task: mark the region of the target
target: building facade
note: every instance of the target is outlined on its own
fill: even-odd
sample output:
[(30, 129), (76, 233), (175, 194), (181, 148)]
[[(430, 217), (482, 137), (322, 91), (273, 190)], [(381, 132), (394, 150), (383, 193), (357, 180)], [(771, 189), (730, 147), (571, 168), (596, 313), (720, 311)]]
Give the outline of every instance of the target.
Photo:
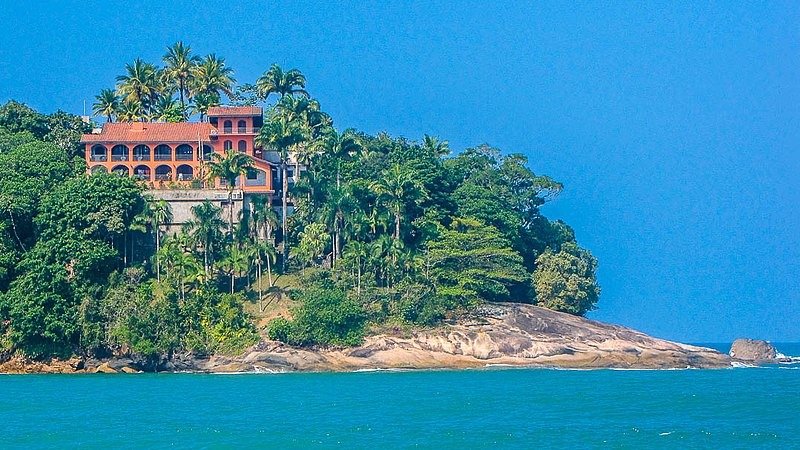
[[(274, 195), (273, 181), (278, 177), (274, 163), (267, 161), (263, 150), (255, 146), (255, 139), (263, 123), (262, 109), (258, 107), (231, 107), (222, 106), (209, 108), (207, 122), (154, 123), (148, 122), (128, 122), (106, 123), (98, 130), (82, 136), (81, 142), (85, 147), (87, 170), (92, 173), (103, 172), (135, 177), (147, 185), (150, 195), (173, 203), (174, 224), (184, 223), (190, 219), (191, 206), (208, 200), (225, 209), (232, 208), (238, 213), (247, 203), (247, 197), (254, 195)], [(227, 149), (245, 153), (253, 158), (253, 168), (237, 180), (233, 197), (233, 204), (228, 204), (226, 181), (209, 179), (207, 165), (212, 159), (212, 153), (224, 154)]]

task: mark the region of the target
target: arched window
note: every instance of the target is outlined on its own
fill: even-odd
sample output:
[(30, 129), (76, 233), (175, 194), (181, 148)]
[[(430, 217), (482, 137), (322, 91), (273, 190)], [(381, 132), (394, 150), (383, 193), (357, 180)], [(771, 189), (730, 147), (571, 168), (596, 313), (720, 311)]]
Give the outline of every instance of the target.
[(232, 121), (230, 120), (225, 120), (223, 126), (223, 132), (226, 133), (232, 133)]
[(224, 142), (224, 149), (225, 151), (232, 150), (233, 144), (232, 146), (232, 141), (228, 140)]
[(105, 146), (97, 144), (97, 145), (92, 146), (91, 150), (90, 161), (107, 161), (107, 150)]
[(176, 177), (178, 181), (191, 181), (193, 178), (193, 170), (191, 166), (183, 164), (177, 167), (176, 172)]
[(101, 165), (97, 165), (92, 167), (91, 172), (92, 174), (107, 173), (107, 168)]
[(175, 152), (176, 154), (176, 160), (184, 161), (193, 159), (193, 149), (190, 145), (182, 144), (177, 147)]
[(129, 150), (127, 146), (119, 144), (113, 147), (111, 151), (112, 161), (127, 161), (129, 154)]
[(151, 176), (151, 171), (149, 167), (145, 165), (140, 165), (135, 168), (133, 176), (140, 180), (149, 181)]
[(247, 122), (244, 120), (239, 120), (237, 124), (238, 132), (238, 133), (242, 133), (242, 134), (247, 132)]
[(203, 144), (203, 149), (203, 157), (202, 157), (204, 161), (210, 161), (212, 158), (213, 150), (211, 146)]
[(129, 170), (127, 166), (121, 165), (117, 165), (112, 169), (112, 173), (122, 176), (128, 176), (129, 174)]
[(150, 161), (150, 148), (146, 145), (136, 145), (133, 150), (133, 161)]
[(168, 145), (162, 144), (155, 148), (154, 156), (154, 160), (159, 161), (167, 161), (172, 160), (172, 149)]
[(247, 144), (245, 140), (241, 140), (239, 141), (238, 142), (238, 151), (247, 153)]
[(161, 165), (156, 168), (155, 175), (155, 180), (160, 181), (168, 181), (171, 179), (172, 171), (171, 167), (166, 165)]

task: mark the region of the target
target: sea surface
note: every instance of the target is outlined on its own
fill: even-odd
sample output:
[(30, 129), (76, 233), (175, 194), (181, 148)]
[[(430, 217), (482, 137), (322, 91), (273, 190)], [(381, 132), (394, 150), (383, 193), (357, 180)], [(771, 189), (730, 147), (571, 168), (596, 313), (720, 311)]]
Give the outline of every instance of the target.
[[(311, 448), (533, 448), (594, 447), (657, 448), (800, 448), (800, 362), (763, 368), (739, 368), (716, 370), (566, 370), (489, 368), (485, 370), (396, 372), (390, 371), (332, 374), (250, 374), (228, 375), (175, 374), (99, 375), (0, 375), (0, 448)], [(785, 355), (800, 355), (800, 344), (775, 344)], [(729, 345), (715, 346), (726, 351)]]

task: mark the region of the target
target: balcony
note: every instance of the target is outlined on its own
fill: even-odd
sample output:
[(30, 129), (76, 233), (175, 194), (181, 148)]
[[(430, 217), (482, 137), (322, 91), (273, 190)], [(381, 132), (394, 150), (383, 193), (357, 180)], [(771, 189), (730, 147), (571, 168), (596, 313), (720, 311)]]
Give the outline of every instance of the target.
[(224, 135), (229, 135), (234, 134), (238, 135), (251, 134), (259, 134), (261, 127), (225, 127), (219, 130), (219, 134)]
[(111, 161), (128, 161), (128, 155), (124, 155), (125, 154), (121, 155), (112, 155)]
[(94, 162), (103, 162), (107, 161), (107, 155), (102, 154), (98, 154), (96, 155), (92, 155), (90, 156), (90, 160)]

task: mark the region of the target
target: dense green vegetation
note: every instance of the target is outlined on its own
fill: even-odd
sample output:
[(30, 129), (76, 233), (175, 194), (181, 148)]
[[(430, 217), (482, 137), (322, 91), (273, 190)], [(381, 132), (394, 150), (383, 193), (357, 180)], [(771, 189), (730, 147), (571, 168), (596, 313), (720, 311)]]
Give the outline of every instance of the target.
[[(171, 214), (168, 203), (146, 198), (137, 182), (114, 175), (86, 175), (77, 140), (85, 126), (76, 118), (60, 112), (47, 117), (13, 101), (0, 110), (0, 347), (34, 355), (128, 352), (154, 357), (180, 351), (235, 353), (258, 339), (255, 327), (242, 306), (251, 301), (261, 311), (283, 293), (294, 299), (290, 315), (272, 320), (265, 330), (270, 337), (295, 345), (356, 345), (373, 326), (393, 325), (433, 325), (465, 313), (484, 301), (523, 301), (582, 316), (595, 307), (599, 294), (594, 256), (577, 244), (572, 229), (561, 221), (549, 221), (539, 209), (562, 191), (562, 184), (529, 170), (526, 156), (502, 153), (484, 144), (452, 156), (447, 142), (426, 135), (421, 141), (335, 129), (331, 118), (307, 92), (305, 77), (298, 71), (273, 66), (254, 83), (234, 87), (233, 72), (216, 56), (197, 58), (180, 42), (164, 55), (164, 69), (137, 59), (118, 80), (117, 87), (100, 93), (93, 111), (109, 120), (186, 120), (192, 113), (201, 117), (225, 95), (235, 104), (260, 104), (272, 101), (256, 143), (280, 156), (281, 181), (276, 198), (255, 197), (242, 217), (234, 218), (208, 202), (193, 208), (194, 219), (177, 233), (167, 234), (164, 228)], [(230, 151), (209, 163), (210, 176), (233, 181), (249, 169), (252, 157)], [(300, 280), (290, 286), (277, 286), (281, 276)]]

